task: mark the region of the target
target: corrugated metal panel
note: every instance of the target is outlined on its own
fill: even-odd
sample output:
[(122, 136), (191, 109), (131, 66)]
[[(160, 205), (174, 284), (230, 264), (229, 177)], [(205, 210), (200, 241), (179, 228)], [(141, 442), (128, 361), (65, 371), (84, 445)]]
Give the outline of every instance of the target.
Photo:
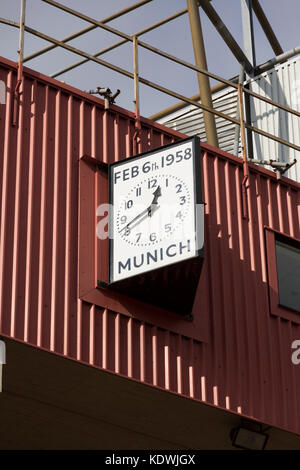
[[(2, 60), (0, 77), (7, 85), (7, 105), (0, 105), (0, 165), (1, 223), (0, 246), (0, 329), (1, 333), (130, 378), (239, 413), (300, 434), (300, 408), (297, 400), (300, 387), (300, 368), (291, 363), (291, 342), (300, 338), (300, 325), (269, 315), (268, 291), (264, 236), (265, 225), (300, 238), (300, 186), (278, 181), (268, 172), (253, 167), (250, 173), (250, 185), (248, 190), (249, 220), (242, 219), (240, 190), (243, 174), (240, 159), (203, 145), (203, 174), (206, 233), (206, 256), (198, 292), (199, 298), (203, 299), (201, 315), (206, 315), (210, 341), (204, 343), (108, 309), (80, 300), (77, 293), (78, 249), (78, 158), (86, 152), (106, 161), (112, 161), (129, 155), (134, 127), (133, 115), (115, 107), (105, 114), (101, 102), (37, 74), (26, 71), (18, 128), (11, 127), (12, 92), (16, 82), (16, 70), (12, 64)], [(162, 145), (180, 136), (144, 120), (141, 150)]]
[[(299, 111), (300, 109), (300, 94), (299, 90), (300, 78), (300, 57), (278, 65), (273, 69), (250, 81), (251, 90), (259, 94)], [(252, 124), (259, 128), (295, 144), (300, 146), (300, 121), (298, 117), (270, 105), (260, 100), (251, 98), (251, 112)], [(254, 158), (262, 159), (262, 156), (267, 159), (274, 159), (283, 162), (291, 162), (297, 158), (297, 163), (285, 174), (290, 178), (300, 182), (300, 157), (299, 152), (288, 147), (254, 133)]]
[[(299, 90), (300, 78), (300, 57), (276, 66), (274, 69), (248, 81), (251, 90), (261, 95), (299, 111), (300, 107), (300, 94)], [(300, 123), (299, 118), (257, 99), (250, 98), (251, 119), (252, 125), (281, 138), (300, 146)], [(277, 160), (281, 162), (291, 162), (296, 158), (298, 163), (285, 173), (285, 176), (300, 182), (300, 157), (299, 152), (253, 132), (253, 158), (261, 160)], [(206, 137), (202, 110), (192, 106), (188, 106), (159, 120), (160, 123), (191, 136), (199, 135), (202, 140), (206, 142)], [(237, 93), (235, 89), (230, 89), (213, 95), (213, 107), (217, 110), (232, 117), (237, 117)], [(235, 125), (216, 116), (216, 123), (220, 149), (233, 154), (234, 146)], [(242, 151), (239, 147), (239, 157)]]
[[(193, 106), (187, 106), (181, 110), (157, 121), (158, 122), (189, 136), (198, 135), (200, 136), (201, 140), (206, 141), (206, 138), (203, 114), (202, 110)], [(213, 106), (216, 110), (235, 118), (237, 114), (237, 91), (233, 88), (228, 90), (216, 93), (213, 97)], [(234, 146), (234, 140), (235, 124), (216, 116), (216, 124), (219, 142), (219, 147), (223, 150), (233, 154)]]

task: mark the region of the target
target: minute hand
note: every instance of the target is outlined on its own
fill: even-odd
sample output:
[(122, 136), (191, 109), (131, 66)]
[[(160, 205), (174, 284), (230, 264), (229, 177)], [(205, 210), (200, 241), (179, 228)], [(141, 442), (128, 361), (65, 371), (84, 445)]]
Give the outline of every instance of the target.
[(149, 207), (148, 207), (139, 214), (132, 220), (122, 228), (119, 232), (119, 233), (126, 229), (130, 228), (128, 227), (130, 226), (140, 218), (144, 215), (147, 215), (145, 214), (149, 213)]

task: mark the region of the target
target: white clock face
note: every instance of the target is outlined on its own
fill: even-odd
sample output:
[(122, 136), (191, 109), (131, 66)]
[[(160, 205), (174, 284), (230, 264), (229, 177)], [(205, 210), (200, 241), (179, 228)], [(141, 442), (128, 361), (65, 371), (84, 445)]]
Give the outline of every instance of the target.
[(111, 166), (110, 177), (110, 190), (113, 207), (110, 216), (110, 235), (111, 239), (110, 262), (110, 282), (114, 282), (190, 258), (196, 255), (197, 230), (195, 205), (196, 207), (195, 160), (193, 138), (155, 151), (138, 157), (122, 161)]
[(126, 243), (131, 245), (148, 247), (157, 245), (164, 239), (172, 239), (176, 230), (181, 229), (183, 221), (188, 213), (191, 206), (191, 195), (187, 184), (183, 179), (167, 172), (162, 174), (155, 173), (134, 185), (127, 195), (121, 201), (117, 211), (116, 224), (118, 233)]

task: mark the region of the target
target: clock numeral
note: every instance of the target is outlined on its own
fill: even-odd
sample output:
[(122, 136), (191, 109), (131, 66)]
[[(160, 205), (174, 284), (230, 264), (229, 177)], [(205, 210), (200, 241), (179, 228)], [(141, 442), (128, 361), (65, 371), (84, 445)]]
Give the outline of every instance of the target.
[(183, 219), (183, 215), (181, 211), (179, 211), (176, 215), (176, 217), (180, 219), (181, 221)]
[(157, 185), (157, 179), (150, 179), (152, 180), (148, 180), (148, 188), (151, 189), (156, 187)]
[(150, 241), (156, 241), (157, 237), (156, 233), (151, 233), (149, 239), (150, 237)]
[(136, 233), (136, 238), (137, 236), (136, 243), (138, 243), (141, 237), (142, 233)]
[(173, 154), (170, 154), (165, 157), (166, 156), (162, 156), (161, 165), (162, 168), (164, 168), (165, 164), (166, 161), (166, 166), (169, 166), (173, 164), (175, 158)]
[(180, 199), (181, 203), (180, 201), (180, 205), (184, 205), (186, 202), (186, 196), (181, 196)]
[(129, 236), (131, 232), (130, 228), (128, 227), (126, 227), (124, 231), (125, 236)]
[(120, 220), (122, 224), (126, 223), (127, 222), (127, 218), (124, 214), (123, 216), (121, 216)]
[(142, 169), (143, 173), (148, 173), (151, 169), (151, 165), (149, 161), (148, 161), (144, 163)]
[(169, 223), (170, 224), (165, 224), (165, 228), (164, 226), (165, 229), (165, 232), (170, 232), (171, 230), (171, 224)]
[(166, 165), (169, 166), (173, 164), (174, 160), (174, 156), (173, 154), (169, 154), (168, 156), (167, 154), (166, 161)]
[(183, 154), (183, 150), (181, 150), (177, 151), (175, 155), (171, 154), (169, 154), (166, 156), (162, 156), (161, 159), (161, 168), (172, 165), (175, 161), (175, 163), (180, 163), (183, 159), (186, 160), (190, 159), (192, 156), (192, 147), (191, 149), (190, 147), (185, 149)]
[(192, 150), (191, 148), (187, 148), (185, 151), (184, 157), (186, 160), (191, 158), (192, 154)]
[(183, 156), (182, 151), (177, 151), (176, 154), (176, 162), (180, 163), (179, 162), (183, 159)]
[(168, 178), (166, 178), (165, 183), (166, 187), (168, 187)]
[(178, 184), (175, 186), (177, 189), (176, 193), (178, 193), (182, 192), (182, 185), (180, 184)]
[(125, 202), (125, 209), (130, 209), (133, 205), (133, 201), (131, 200), (129, 200)]
[(141, 189), (143, 189), (141, 187), (137, 187), (136, 190), (136, 196), (138, 196), (136, 197), (141, 196), (141, 191), (142, 193)]

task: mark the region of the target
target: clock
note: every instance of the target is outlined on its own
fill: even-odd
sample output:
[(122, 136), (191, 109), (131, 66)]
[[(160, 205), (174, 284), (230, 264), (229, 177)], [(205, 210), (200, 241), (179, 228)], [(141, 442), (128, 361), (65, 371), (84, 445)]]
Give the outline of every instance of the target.
[[(155, 295), (150, 285), (158, 283), (156, 291), (170, 289), (174, 279), (167, 277), (183, 266), (187, 269), (190, 261), (203, 258), (204, 234), (204, 215), (201, 186), (200, 141), (198, 137), (192, 137), (149, 152), (119, 161), (110, 165), (109, 170), (110, 211), (109, 216), (109, 286), (119, 288), (124, 287), (125, 292), (131, 292), (133, 286), (137, 297), (154, 299)], [(137, 286), (145, 284), (142, 295)], [(148, 294), (144, 296), (148, 288)]]
[(161, 174), (152, 174), (147, 178), (143, 179), (133, 187), (119, 205), (117, 212), (116, 223), (117, 233), (129, 244), (138, 247), (142, 246), (147, 247), (156, 246), (165, 239), (172, 239), (176, 231), (181, 228), (185, 218), (191, 208), (191, 196), (187, 183), (181, 178), (169, 172)]

